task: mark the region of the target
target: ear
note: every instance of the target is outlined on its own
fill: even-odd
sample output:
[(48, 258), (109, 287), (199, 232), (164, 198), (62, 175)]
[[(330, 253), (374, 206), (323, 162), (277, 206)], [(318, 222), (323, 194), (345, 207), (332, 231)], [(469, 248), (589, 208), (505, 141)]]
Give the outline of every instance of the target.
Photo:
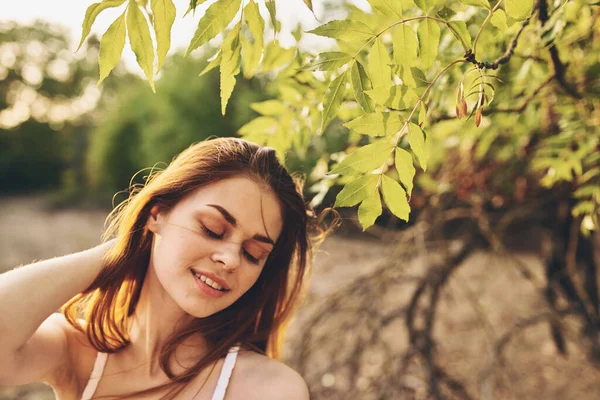
[(146, 224), (147, 229), (152, 232), (154, 233), (158, 233), (159, 225), (158, 221), (159, 215), (159, 210), (160, 210), (158, 205), (154, 205), (150, 210), (148, 218)]

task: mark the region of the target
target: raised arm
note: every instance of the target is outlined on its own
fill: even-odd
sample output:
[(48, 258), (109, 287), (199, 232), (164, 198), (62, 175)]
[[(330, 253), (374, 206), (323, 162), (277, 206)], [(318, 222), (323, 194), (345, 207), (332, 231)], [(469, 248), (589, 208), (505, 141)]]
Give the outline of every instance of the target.
[(69, 327), (62, 315), (51, 315), (70, 299), (87, 288), (93, 281), (102, 268), (104, 255), (113, 242), (108, 242), (88, 250), (19, 267), (0, 275), (0, 385), (19, 385), (35, 381), (48, 380), (50, 375), (68, 358), (67, 333)]

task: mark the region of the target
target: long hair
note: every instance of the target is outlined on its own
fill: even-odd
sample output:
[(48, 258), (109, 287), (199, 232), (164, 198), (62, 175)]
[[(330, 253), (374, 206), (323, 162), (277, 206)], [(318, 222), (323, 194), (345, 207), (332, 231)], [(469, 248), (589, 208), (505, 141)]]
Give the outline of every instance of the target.
[[(91, 345), (100, 352), (115, 353), (130, 343), (128, 328), (130, 319), (136, 308), (149, 262), (153, 234), (145, 227), (151, 209), (155, 204), (168, 211), (184, 197), (200, 187), (232, 176), (243, 175), (269, 187), (279, 200), (283, 211), (283, 229), (255, 284), (235, 302), (225, 309), (205, 318), (196, 318), (170, 335), (161, 351), (159, 364), (170, 379), (168, 383), (121, 397), (130, 398), (173, 388), (162, 398), (171, 400), (202, 370), (224, 356), (232, 345), (239, 343), (276, 359), (280, 356), (285, 329), (304, 292), (308, 281), (314, 248), (339, 221), (337, 214), (328, 229), (322, 227), (325, 210), (318, 219), (306, 205), (302, 195), (302, 181), (290, 175), (278, 160), (272, 148), (259, 146), (238, 138), (217, 138), (192, 145), (177, 156), (165, 170), (151, 173), (144, 186), (132, 188), (129, 198), (118, 206), (109, 214), (104, 239), (116, 238), (114, 245), (105, 256), (105, 265), (91, 285), (64, 305), (62, 311), (69, 323), (86, 335)], [(183, 374), (175, 375), (168, 365), (178, 345), (196, 334), (202, 334), (209, 344), (209, 353)], [(86, 321), (84, 329), (77, 319), (81, 317)]]

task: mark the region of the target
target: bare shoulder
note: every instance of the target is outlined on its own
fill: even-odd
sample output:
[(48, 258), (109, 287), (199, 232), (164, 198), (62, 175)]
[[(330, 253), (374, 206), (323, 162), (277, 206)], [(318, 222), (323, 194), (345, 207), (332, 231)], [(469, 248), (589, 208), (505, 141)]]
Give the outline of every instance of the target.
[[(300, 374), (288, 366), (281, 362), (252, 351), (240, 351), (234, 372), (230, 383), (232, 391), (238, 392), (241, 398), (249, 400), (256, 400), (260, 399), (267, 400), (309, 400), (309, 391), (305, 381)], [(232, 394), (232, 398), (239, 398)]]
[[(46, 382), (56, 389), (63, 389), (74, 384), (77, 385), (81, 374), (82, 364), (82, 360), (84, 360), (83, 369), (89, 368), (84, 364), (90, 364), (88, 359), (92, 354), (94, 349), (90, 345), (84, 333), (79, 331), (69, 323), (62, 313), (56, 313), (52, 315), (55, 322), (61, 326), (66, 337), (68, 350), (68, 363), (64, 363), (64, 367), (56, 371), (56, 375), (52, 377), (52, 382)], [(82, 319), (77, 319), (82, 327), (85, 327), (86, 322)]]

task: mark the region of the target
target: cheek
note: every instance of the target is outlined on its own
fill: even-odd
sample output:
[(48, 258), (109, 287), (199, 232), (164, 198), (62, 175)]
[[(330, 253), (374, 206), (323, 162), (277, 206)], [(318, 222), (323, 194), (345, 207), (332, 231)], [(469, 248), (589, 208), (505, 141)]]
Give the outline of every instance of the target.
[(155, 248), (154, 250), (158, 260), (162, 263), (176, 265), (191, 263), (199, 258), (205, 257), (209, 255), (210, 246), (207, 245), (206, 240), (197, 236), (183, 233), (179, 234), (172, 234), (172, 231), (170, 235), (158, 236), (155, 241)]
[(243, 271), (241, 269), (238, 281), (240, 290), (240, 296), (251, 288), (255, 284), (259, 277), (261, 273), (262, 268), (255, 266), (251, 266)]

